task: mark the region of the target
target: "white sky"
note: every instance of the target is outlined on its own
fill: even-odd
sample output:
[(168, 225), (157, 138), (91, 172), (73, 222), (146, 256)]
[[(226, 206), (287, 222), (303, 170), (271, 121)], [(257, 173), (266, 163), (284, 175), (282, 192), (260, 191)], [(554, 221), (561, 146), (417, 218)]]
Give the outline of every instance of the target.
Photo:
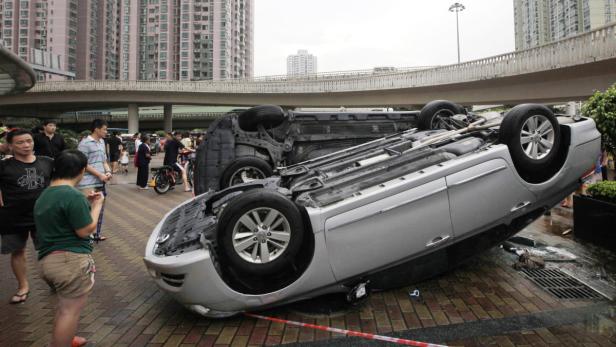
[[(381, 66), (410, 67), (457, 63), (455, 14), (447, 10), (456, 0), (255, 0), (255, 76), (286, 74), (286, 57), (304, 48), (318, 57), (318, 72), (365, 69)], [(466, 9), (460, 13), (460, 31), (461, 61), (471, 60), (513, 51), (515, 47), (514, 34), (513, 0), (457, 0), (465, 5)]]

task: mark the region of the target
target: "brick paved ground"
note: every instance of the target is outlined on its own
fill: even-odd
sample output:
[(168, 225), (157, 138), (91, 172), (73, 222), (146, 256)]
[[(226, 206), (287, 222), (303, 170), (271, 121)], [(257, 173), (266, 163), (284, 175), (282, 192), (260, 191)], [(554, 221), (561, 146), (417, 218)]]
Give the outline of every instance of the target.
[[(604, 301), (575, 301), (559, 300), (538, 288), (504, 263), (494, 260), (500, 250), (493, 250), (486, 255), (455, 271), (416, 286), (374, 294), (364, 305), (328, 315), (305, 314), (296, 306), (281, 307), (264, 314), (300, 321), (386, 335), (420, 339), (463, 346), (616, 346), (616, 303)], [(105, 213), (104, 233), (110, 239), (97, 245), (94, 254), (98, 270), (95, 288), (82, 315), (78, 333), (97, 346), (231, 346), (290, 344), (311, 345), (362, 345), (370, 342), (317, 331), (243, 317), (220, 320), (211, 320), (200, 317), (182, 308), (156, 287), (149, 277), (142, 262), (144, 246), (149, 234), (164, 212), (190, 196), (178, 189), (161, 197), (151, 191), (137, 191), (132, 183), (111, 185)], [(24, 304), (15, 306), (6, 304), (15, 288), (7, 256), (0, 257), (0, 346), (44, 346), (49, 337), (56, 298), (37, 274), (34, 252), (30, 246), (28, 257), (32, 290), (29, 300)], [(422, 300), (412, 300), (408, 295), (409, 289), (420, 288)], [(541, 220), (529, 227), (534, 231), (547, 228), (546, 220)], [(324, 304), (318, 300), (312, 305)]]

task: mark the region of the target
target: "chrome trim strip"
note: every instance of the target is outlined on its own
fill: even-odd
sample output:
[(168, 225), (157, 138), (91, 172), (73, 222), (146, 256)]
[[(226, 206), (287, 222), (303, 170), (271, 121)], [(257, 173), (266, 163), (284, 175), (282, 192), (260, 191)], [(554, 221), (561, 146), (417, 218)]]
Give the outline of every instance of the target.
[(334, 228), (328, 230), (334, 230), (353, 223), (369, 218), (376, 215), (384, 213), (389, 211), (428, 197), (434, 195), (447, 189), (447, 187), (442, 187), (417, 197), (409, 199), (397, 204), (363, 216), (363, 217), (346, 222), (338, 225)]
[(455, 187), (475, 180), (480, 178), (502, 170), (507, 169), (507, 166), (501, 166), (496, 168), (495, 168), (485, 172), (479, 174), (468, 178), (458, 182), (450, 184), (448, 184), (448, 187)]

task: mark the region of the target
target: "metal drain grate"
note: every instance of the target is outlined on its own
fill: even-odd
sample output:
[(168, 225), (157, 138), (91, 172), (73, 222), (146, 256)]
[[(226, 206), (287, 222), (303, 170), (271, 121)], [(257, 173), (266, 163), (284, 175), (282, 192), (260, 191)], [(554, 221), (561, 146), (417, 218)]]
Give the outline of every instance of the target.
[(545, 290), (549, 292), (553, 295), (561, 299), (604, 299), (604, 296), (599, 293), (585, 284), (558, 269), (522, 269), (522, 272), (534, 283)]

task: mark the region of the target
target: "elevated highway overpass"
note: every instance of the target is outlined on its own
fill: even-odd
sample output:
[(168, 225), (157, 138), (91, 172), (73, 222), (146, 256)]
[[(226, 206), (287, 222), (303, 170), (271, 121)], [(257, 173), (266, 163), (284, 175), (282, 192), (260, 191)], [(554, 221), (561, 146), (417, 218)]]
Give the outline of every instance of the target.
[[(269, 103), (289, 107), (304, 107), (325, 106), (329, 107), (408, 106), (421, 105), (433, 99), (449, 99), (464, 104), (514, 104), (522, 102), (552, 103), (587, 99), (595, 90), (604, 90), (616, 81), (616, 23), (546, 45), (458, 64), (421, 69), (399, 70), (375, 73), (321, 74), (299, 78), (271, 77), (222, 81), (68, 81), (39, 83), (25, 94), (0, 97), (0, 115), (42, 115), (84, 109), (96, 109), (121, 106), (129, 108), (129, 128), (136, 126), (138, 105), (223, 105), (246, 106)], [(171, 125), (171, 107), (166, 107), (166, 124)]]

